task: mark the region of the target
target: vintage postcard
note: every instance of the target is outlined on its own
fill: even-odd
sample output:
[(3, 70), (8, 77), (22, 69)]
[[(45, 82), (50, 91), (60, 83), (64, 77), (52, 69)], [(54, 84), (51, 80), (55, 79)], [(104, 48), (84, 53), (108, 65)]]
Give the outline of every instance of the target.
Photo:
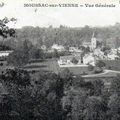
[(0, 120), (120, 120), (120, 0), (0, 0)]

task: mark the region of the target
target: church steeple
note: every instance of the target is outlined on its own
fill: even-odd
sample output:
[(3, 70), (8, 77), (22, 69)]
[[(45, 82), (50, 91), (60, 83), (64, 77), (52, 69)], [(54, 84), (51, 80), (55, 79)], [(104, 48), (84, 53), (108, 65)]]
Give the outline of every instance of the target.
[(95, 33), (93, 31), (92, 38), (95, 38)]
[(97, 42), (95, 37), (95, 33), (93, 32), (91, 40), (91, 50), (94, 50), (97, 46)]

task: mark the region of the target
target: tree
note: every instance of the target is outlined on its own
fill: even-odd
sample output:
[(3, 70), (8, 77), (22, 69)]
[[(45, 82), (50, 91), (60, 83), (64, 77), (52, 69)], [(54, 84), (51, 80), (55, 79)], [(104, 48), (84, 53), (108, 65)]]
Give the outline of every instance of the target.
[(97, 80), (93, 80), (92, 82), (93, 86), (93, 92), (94, 94), (92, 95), (96, 96), (100, 96), (102, 93), (103, 87), (104, 89), (104, 84), (102, 80), (98, 79)]
[[(1, 77), (1, 81), (7, 86), (8, 93), (13, 97), (8, 99), (9, 96), (2, 101), (0, 98), (0, 105), (1, 109), (0, 111), (0, 115), (3, 116), (5, 120), (9, 118), (14, 119), (23, 120), (33, 120), (37, 119), (48, 120), (65, 120), (66, 117), (64, 116), (66, 115), (62, 107), (61, 100), (64, 94), (63, 95), (64, 89), (64, 83), (62, 79), (57, 75), (53, 73), (51, 73), (41, 72), (38, 77), (38, 78), (33, 77), (29, 78), (29, 74), (24, 71), (18, 70), (17, 69), (14, 71), (8, 71), (5, 75)], [(2, 120), (3, 117), (1, 117)]]
[(118, 37), (116, 37), (115, 42), (115, 48), (118, 48), (120, 45), (120, 38)]
[(28, 72), (24, 70), (18, 69), (17, 68), (12, 70), (11, 69), (7, 69), (5, 74), (2, 75), (3, 81), (12, 83), (17, 85), (20, 86), (26, 87), (26, 86), (30, 85), (30, 76)]
[(78, 62), (78, 61), (74, 56), (71, 61), (73, 64), (77, 64)]
[(86, 54), (90, 52), (90, 47), (86, 47), (84, 51), (85, 55)]
[(18, 50), (14, 50), (14, 52), (13, 52), (8, 56), (7, 60), (8, 64), (16, 66), (20, 66), (25, 65), (27, 61), (25, 55), (24, 56), (24, 51), (20, 49), (16, 49)]
[(97, 47), (101, 47), (102, 46), (102, 42), (98, 41), (97, 42)]
[(36, 47), (32, 45), (29, 51), (29, 59), (44, 59), (46, 57), (44, 51), (43, 50)]
[(119, 120), (120, 118), (120, 96), (116, 95), (118, 94), (113, 94), (110, 98), (108, 105), (109, 111), (108, 109), (107, 115), (108, 113), (109, 118), (111, 118), (111, 120)]
[(77, 89), (77, 90), (73, 88), (74, 89), (70, 89), (62, 99), (62, 101), (63, 107), (67, 114), (67, 116), (66, 120), (80, 120), (80, 119), (82, 120), (84, 116), (84, 109), (85, 101), (87, 97), (87, 96), (86, 92), (80, 89)]
[(114, 78), (111, 82), (110, 91), (113, 93), (120, 95), (120, 75), (118, 73), (117, 77)]
[(100, 68), (105, 67), (106, 64), (102, 61), (100, 59), (96, 64), (96, 66)]
[(59, 56), (59, 54), (57, 50), (55, 49), (54, 48), (53, 57), (58, 58)]
[(104, 52), (109, 52), (111, 48), (108, 46), (104, 46), (101, 50)]
[(8, 23), (11, 21), (13, 22), (17, 20), (14, 18), (8, 19), (6, 16), (4, 19), (0, 20), (0, 35), (1, 37), (2, 35), (3, 39), (8, 37), (8, 35), (11, 37), (15, 37), (15, 30), (11, 28), (8, 27), (7, 24)]
[(0, 119), (2, 119), (5, 120), (3, 119), (9, 120), (11, 117), (12, 103), (12, 99), (10, 95), (8, 94), (3, 95), (1, 96), (0, 107)]
[(105, 105), (102, 101), (100, 97), (91, 96), (90, 98), (89, 96), (85, 103), (86, 105), (85, 104), (85, 109), (84, 113), (86, 114), (84, 114), (85, 118), (84, 120), (106, 120), (106, 116), (105, 111), (104, 111), (106, 106)]
[(29, 60), (34, 59), (43, 59), (44, 58), (44, 54), (42, 50), (38, 48), (35, 48), (34, 44), (33, 46), (32, 44), (29, 40), (25, 40), (25, 42), (24, 40), (20, 48), (19, 47), (14, 50), (13, 53), (12, 53), (9, 55), (7, 60), (9, 64), (13, 64), (15, 66), (22, 66), (28, 63)]
[(103, 72), (103, 68), (99, 67), (95, 67), (94, 70), (95, 75), (96, 74), (101, 73)]
[(81, 87), (81, 88), (85, 86), (86, 82), (85, 81), (80, 75), (76, 75), (73, 79), (73, 84), (74, 88), (78, 88)]
[(88, 68), (89, 71), (93, 71), (94, 70), (94, 66), (93, 65), (89, 65)]
[(70, 70), (66, 68), (67, 69), (62, 70), (59, 74), (60, 78), (62, 78), (64, 82), (64, 86), (66, 89), (72, 86), (73, 84), (73, 75), (70, 71)]

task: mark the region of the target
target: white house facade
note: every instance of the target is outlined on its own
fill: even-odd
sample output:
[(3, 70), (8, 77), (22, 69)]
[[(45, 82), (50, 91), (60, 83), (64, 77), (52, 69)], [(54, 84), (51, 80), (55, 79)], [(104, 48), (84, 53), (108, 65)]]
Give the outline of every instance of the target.
[(89, 64), (95, 66), (95, 58), (93, 54), (91, 52), (90, 54), (86, 54), (83, 58), (83, 64)]
[(5, 57), (10, 56), (8, 55), (14, 51), (10, 50), (8, 51), (0, 51), (0, 57)]
[(53, 44), (51, 48), (52, 50), (56, 50), (60, 52), (65, 51), (65, 50), (64, 46), (56, 44)]

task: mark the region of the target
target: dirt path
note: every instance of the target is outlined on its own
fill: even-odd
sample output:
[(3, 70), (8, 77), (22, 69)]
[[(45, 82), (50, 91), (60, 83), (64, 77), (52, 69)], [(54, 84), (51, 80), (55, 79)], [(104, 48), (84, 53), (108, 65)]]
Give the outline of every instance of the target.
[(86, 75), (81, 76), (84, 77), (99, 77), (107, 74), (108, 73), (113, 73), (120, 74), (120, 71), (110, 70), (105, 69), (103, 73), (96, 74)]

